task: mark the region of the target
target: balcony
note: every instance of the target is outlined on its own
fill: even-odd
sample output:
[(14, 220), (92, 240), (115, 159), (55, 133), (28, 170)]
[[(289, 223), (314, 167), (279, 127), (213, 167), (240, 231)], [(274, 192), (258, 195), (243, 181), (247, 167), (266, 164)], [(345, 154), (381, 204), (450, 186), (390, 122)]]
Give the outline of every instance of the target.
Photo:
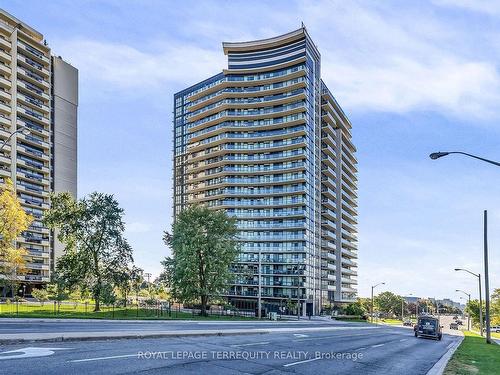
[(1, 164), (0, 165), (0, 177), (5, 178), (10, 178), (11, 176), (10, 168), (8, 166)]
[(5, 75), (5, 76), (10, 77), (11, 73), (11, 68), (4, 63), (0, 61), (0, 74)]
[(40, 123), (48, 126), (50, 123), (49, 119), (47, 117), (43, 116), (43, 113), (36, 111), (21, 104), (17, 106), (18, 114), (21, 114), (27, 117), (26, 118), (32, 122), (40, 122)]
[(45, 270), (49, 270), (49, 264), (43, 263), (39, 263), (27, 262), (26, 264), (26, 268), (31, 269)]
[(50, 85), (47, 80), (44, 79), (44, 77), (37, 74), (25, 68), (19, 67), (18, 65), (17, 73), (18, 71), (19, 78), (23, 80), (33, 84), (38, 87), (42, 87), (42, 90), (50, 89)]
[(49, 282), (49, 277), (37, 275), (25, 275), (24, 278), (26, 281), (39, 282)]
[(0, 50), (0, 61), (2, 61), (8, 65), (10, 65), (11, 61), (11, 55), (5, 52)]
[(19, 92), (18, 92), (17, 96), (18, 102), (22, 103), (24, 106), (32, 108), (35, 111), (45, 115), (48, 116), (50, 112), (50, 109), (47, 104), (43, 101), (30, 95)]
[(45, 154), (44, 152), (24, 144), (18, 143), (17, 147), (17, 151), (23, 153), (24, 153), (32, 157), (48, 162), (50, 161), (50, 159), (49, 155)]
[(3, 113), (5, 115), (10, 115), (11, 113), (11, 109), (10, 105), (5, 104), (1, 102), (0, 103), (0, 113)]
[(5, 50), (10, 50), (11, 48), (11, 42), (5, 38), (1, 36), (0, 37), (0, 48), (4, 49)]
[(28, 44), (21, 41), (18, 41), (18, 50), (24, 55), (32, 59), (37, 62), (46, 66), (49, 66), (50, 62), (49, 57), (45, 55), (45, 52), (41, 51), (38, 49), (33, 47)]
[(46, 77), (46, 78), (50, 77), (50, 72), (44, 65), (39, 63), (28, 57), (21, 54), (18, 54), (18, 60), (22, 66), (30, 69), (34, 69), (38, 72), (37, 73), (42, 75)]
[(11, 87), (11, 82), (10, 80), (3, 77), (0, 77), (0, 87), (2, 87), (6, 89), (10, 89)]
[(30, 248), (29, 246), (24, 248), (28, 251), (28, 255), (32, 257), (47, 258), (51, 257), (49, 251), (45, 250), (37, 249)]
[(37, 97), (37, 98), (45, 101), (49, 101), (50, 99), (49, 95), (43, 90), (40, 88), (28, 82), (21, 80), (17, 80), (18, 87), (23, 88), (21, 89), (29, 91), (30, 95)]

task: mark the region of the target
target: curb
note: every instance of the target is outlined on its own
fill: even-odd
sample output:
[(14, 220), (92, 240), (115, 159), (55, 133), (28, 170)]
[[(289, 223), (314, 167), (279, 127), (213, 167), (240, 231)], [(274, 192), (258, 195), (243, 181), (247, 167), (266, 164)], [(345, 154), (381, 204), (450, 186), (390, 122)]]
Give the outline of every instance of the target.
[(219, 331), (217, 332), (193, 332), (186, 333), (178, 332), (143, 334), (126, 334), (113, 336), (108, 334), (107, 336), (77, 336), (65, 335), (43, 338), (22, 338), (0, 339), (0, 345), (7, 345), (37, 342), (60, 342), (83, 341), (101, 341), (112, 340), (135, 339), (148, 339), (173, 337), (171, 338), (185, 337), (221, 336), (249, 335), (266, 334), (271, 332), (251, 332), (247, 331), (235, 332), (229, 332)]
[(442, 375), (448, 363), (452, 356), (464, 339), (464, 336), (460, 336), (460, 338), (456, 341), (448, 346), (448, 351), (440, 358), (438, 362), (436, 362), (432, 368), (428, 371), (426, 375)]
[[(216, 336), (243, 335), (251, 335), (277, 333), (298, 332), (308, 332), (331, 331), (342, 330), (346, 328), (329, 326), (327, 327), (305, 327), (283, 328), (240, 329), (208, 330), (158, 331), (149, 333), (129, 331), (121, 332), (117, 331), (104, 333), (98, 332), (91, 333), (87, 332), (71, 332), (49, 333), (35, 333), (22, 335), (14, 334), (4, 334), (2, 339), (0, 339), (0, 345), (24, 343), (29, 342), (51, 342), (74, 341), (108, 340), (125, 339), (143, 339), (154, 338), (177, 337)], [(376, 328), (374, 327), (360, 327), (364, 329)], [(349, 328), (350, 331), (355, 328)]]

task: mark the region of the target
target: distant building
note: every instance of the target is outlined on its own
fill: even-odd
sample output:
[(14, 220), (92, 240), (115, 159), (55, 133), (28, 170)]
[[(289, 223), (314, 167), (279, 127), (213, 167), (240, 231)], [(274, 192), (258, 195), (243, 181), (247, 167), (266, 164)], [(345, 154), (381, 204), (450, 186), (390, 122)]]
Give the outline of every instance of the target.
[(54, 192), (69, 192), (76, 197), (77, 193), (77, 118), (78, 96), (78, 70), (58, 57), (51, 55), (51, 50), (40, 33), (0, 8), (0, 147), (14, 133), (0, 152), (0, 187), (8, 177), (13, 181), (16, 193), (23, 207), (34, 219), (32, 224), (17, 241), (17, 246), (25, 248), (28, 252), (27, 260), (27, 274), (16, 276), (27, 295), (32, 288), (48, 282), (57, 258), (61, 253), (62, 247), (48, 229), (42, 225), (41, 219), (44, 212), (49, 206), (49, 193)]

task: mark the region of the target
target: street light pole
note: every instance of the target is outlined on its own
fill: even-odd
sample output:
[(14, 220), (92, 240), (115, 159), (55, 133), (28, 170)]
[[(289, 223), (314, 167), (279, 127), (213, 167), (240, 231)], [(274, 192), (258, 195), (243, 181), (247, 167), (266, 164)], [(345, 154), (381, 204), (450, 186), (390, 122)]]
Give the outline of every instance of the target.
[(468, 270), (464, 269), (456, 268), (455, 271), (464, 271), (478, 278), (479, 296), (479, 306), (480, 327), (480, 331), (481, 337), (483, 334), (483, 328), (482, 309), (482, 305), (481, 276), (480, 274), (476, 274)]
[(381, 282), (371, 287), (371, 321), (373, 324), (373, 316), (374, 298), (374, 290), (377, 286), (381, 285), (385, 285), (385, 282)]
[[(404, 304), (405, 300), (403, 295), (402, 297), (401, 306), (401, 311), (402, 313), (401, 318), (403, 319), (401, 319), (404, 324)], [(412, 294), (408, 294), (408, 296), (412, 296)], [(411, 321), (411, 318), (410, 319)]]
[[(487, 210), (484, 210), (484, 262), (486, 303), (485, 317), (486, 319), (486, 342), (491, 344), (490, 319), (490, 307), (489, 284), (488, 253), (487, 236)], [(483, 161), (496, 166), (500, 166), (500, 162), (498, 162), (487, 159), (474, 155), (462, 152), (442, 152), (432, 153), (428, 156), (434, 160), (450, 154), (459, 154)], [(482, 304), (480, 301), (480, 312), (481, 320), (480, 324), (481, 330), (481, 336), (483, 335), (482, 326), (483, 326), (482, 315)], [(480, 275), (479, 278), (479, 288), (481, 294), (481, 288)]]
[[(470, 307), (471, 294), (464, 291), (460, 290), (457, 289), (456, 292), (460, 292), (463, 293), (468, 296), (468, 299), (469, 305)], [(468, 320), (468, 329), (470, 332), (470, 315), (469, 313)]]
[(261, 251), (259, 246), (258, 258), (259, 256), (258, 263), (258, 319), (260, 319), (262, 318), (261, 313), (261, 284), (262, 286), (261, 279), (262, 275), (261, 274)]
[(490, 306), (489, 285), (489, 281), (488, 258), (488, 247), (487, 224), (487, 210), (484, 210), (484, 261), (485, 283), (485, 313), (486, 335), (486, 343), (491, 344), (490, 319)]

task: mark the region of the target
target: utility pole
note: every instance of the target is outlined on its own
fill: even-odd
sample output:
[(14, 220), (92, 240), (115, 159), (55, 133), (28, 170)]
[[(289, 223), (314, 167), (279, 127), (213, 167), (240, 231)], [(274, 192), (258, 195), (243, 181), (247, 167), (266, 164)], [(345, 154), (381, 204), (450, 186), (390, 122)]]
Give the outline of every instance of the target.
[(258, 319), (260, 319), (262, 318), (261, 309), (262, 308), (261, 301), (261, 283), (262, 285), (261, 279), (262, 275), (261, 274), (261, 251), (259, 246), (258, 259)]
[(484, 210), (484, 261), (485, 283), (485, 312), (486, 334), (486, 343), (491, 344), (490, 319), (490, 304), (489, 285), (489, 281), (488, 258), (488, 246), (487, 223), (487, 210)]
[(297, 317), (299, 321), (300, 319), (300, 277), (299, 260), (297, 263)]

